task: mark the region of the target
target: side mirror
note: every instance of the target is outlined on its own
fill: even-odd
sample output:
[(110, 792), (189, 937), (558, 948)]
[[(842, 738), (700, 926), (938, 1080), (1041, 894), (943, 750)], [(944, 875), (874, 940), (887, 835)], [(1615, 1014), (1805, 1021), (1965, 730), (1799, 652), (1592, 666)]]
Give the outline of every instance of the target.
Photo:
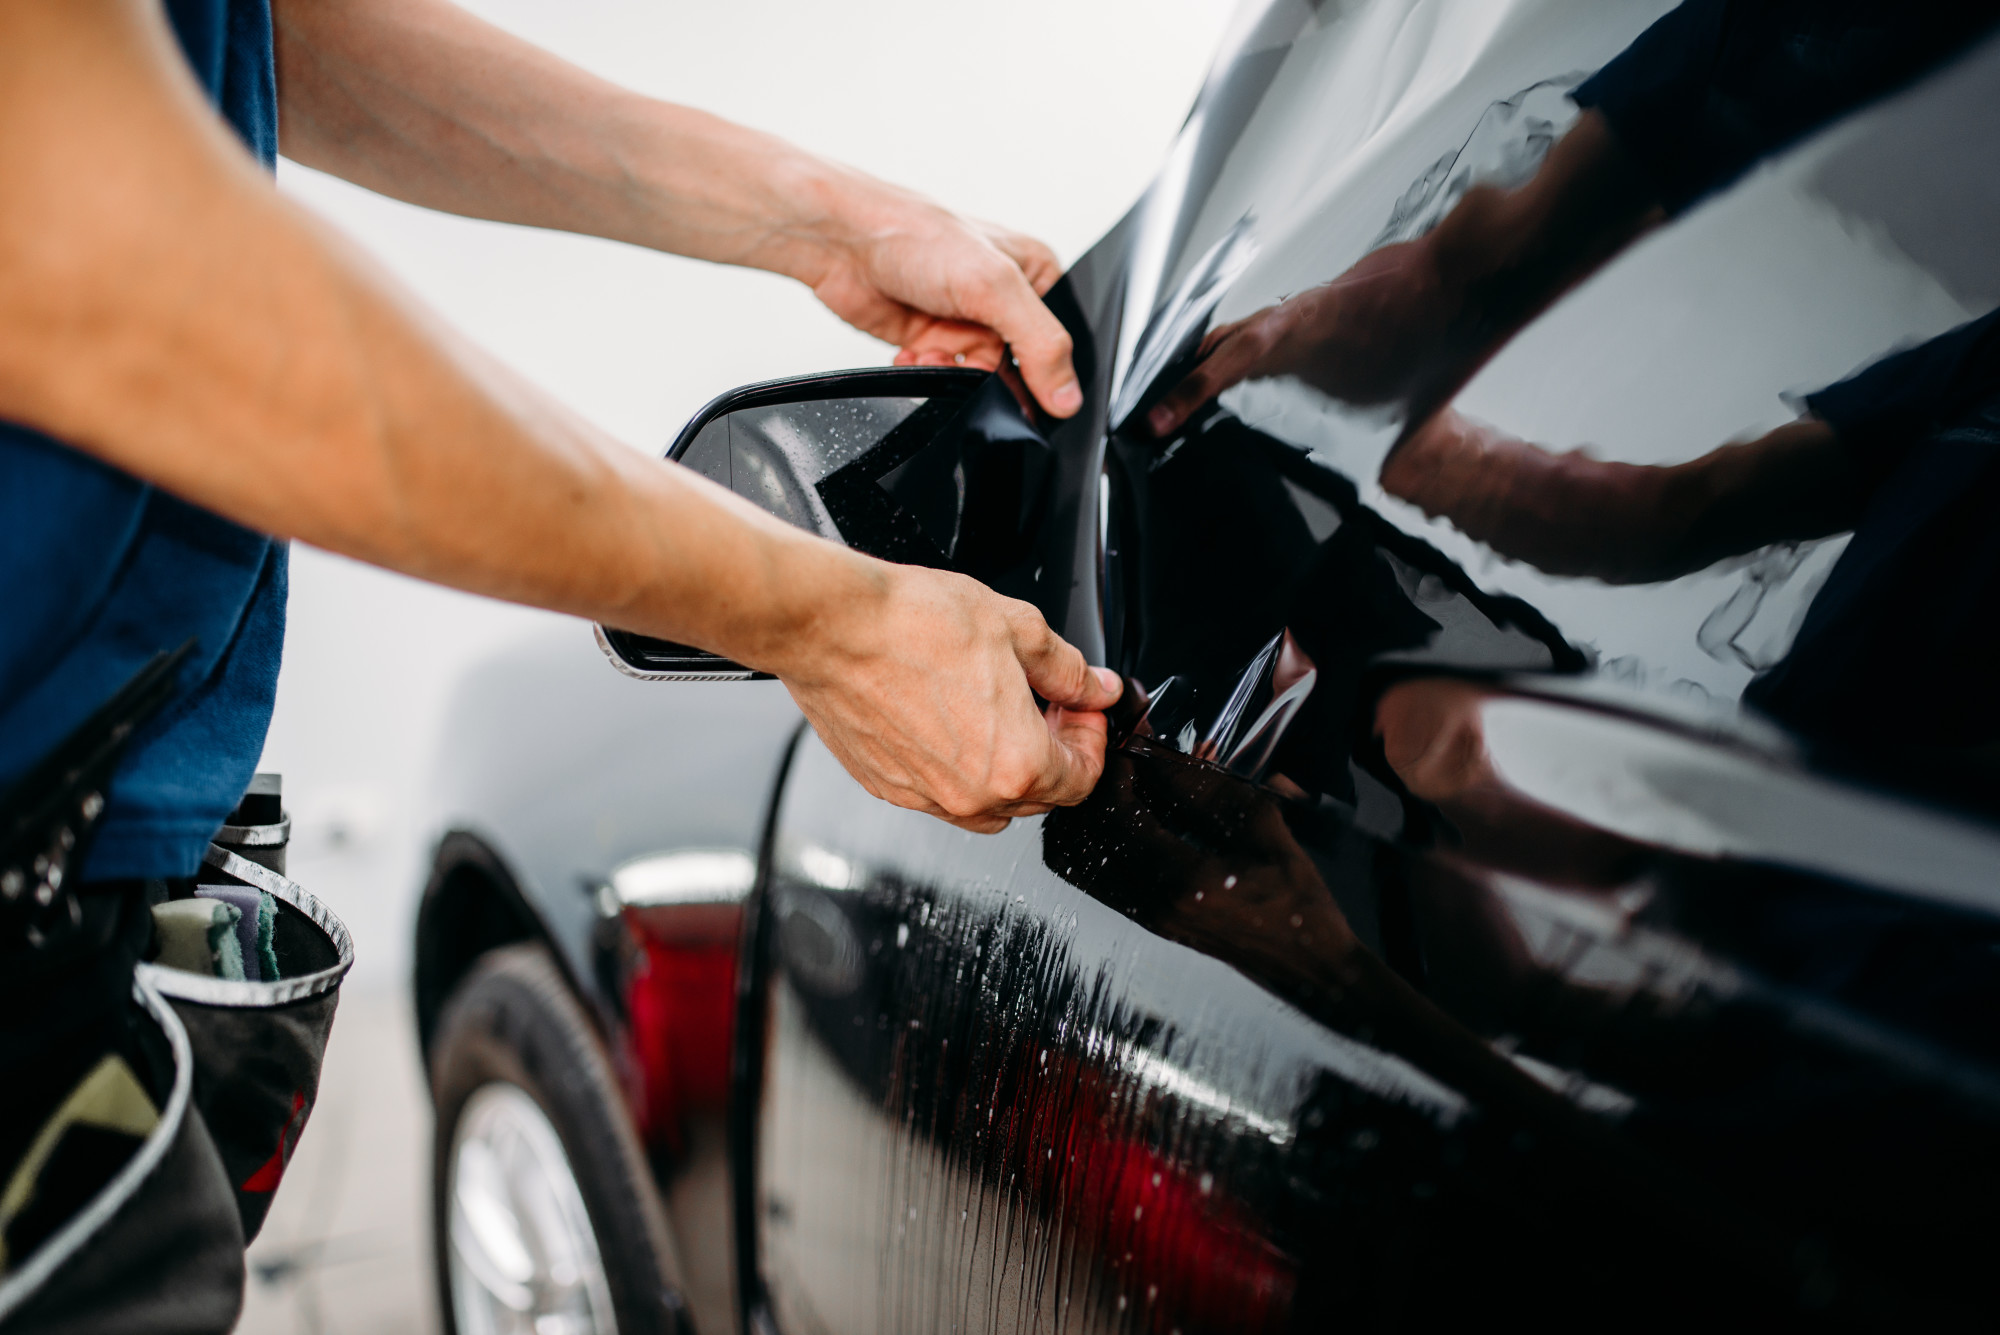
[[(995, 585), (1014, 583), (1031, 566), (1054, 457), (1044, 437), (1003, 375), (955, 368), (893, 368), (833, 373), (746, 386), (717, 398), (692, 419), (667, 452), (668, 460), (689, 467), (792, 525), (886, 560), (956, 570)], [(749, 679), (757, 674), (705, 650), (599, 625), (597, 641), (621, 672), (647, 679)]]

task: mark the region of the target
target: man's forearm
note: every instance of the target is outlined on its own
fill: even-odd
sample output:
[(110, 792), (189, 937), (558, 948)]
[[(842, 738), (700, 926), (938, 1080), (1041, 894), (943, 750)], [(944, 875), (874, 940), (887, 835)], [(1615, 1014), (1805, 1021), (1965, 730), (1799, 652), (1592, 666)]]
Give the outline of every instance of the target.
[(25, 0), (0, 12), (0, 418), (27, 423), (243, 524), (460, 588), (592, 617), (706, 646), (763, 666), (824, 606), (867, 600), (869, 563), (788, 528), (701, 479), (610, 441), (429, 320), (345, 245), (278, 196), (201, 102), (155, 6), (143, 0)]
[(903, 363), (996, 367), (1010, 347), (1031, 389), (1047, 411), (1065, 417), (1082, 405), (1067, 333), (1039, 297), (1061, 274), (1054, 255), (1033, 239), (958, 217), (928, 200), (705, 113), (637, 95), (580, 70), (441, 0), (278, 0), (274, 6), (282, 147), (287, 156), (405, 201), (462, 214), (607, 237), (697, 258), (764, 268), (804, 281), (843, 320), (900, 348)]
[[(451, 586), (593, 618), (710, 649), (780, 676), (826, 745), (870, 793), (982, 832), (1084, 797), (1102, 769), (1105, 708), (1119, 695), (1116, 675), (1093, 670), (1029, 605), (1001, 598), (963, 575), (884, 564), (790, 527), (701, 478), (612, 443), (441, 329), (352, 252), (277, 194), (205, 103), (154, 0), (12, 0), (0, 5), (0, 420), (19, 421), (238, 522)], [(1044, 348), (1043, 381), (1067, 366), (1067, 342)]]
[(826, 164), (769, 135), (618, 87), (479, 19), (445, 0), (277, 0), (274, 10), (284, 155), (405, 201), (464, 215), (597, 235), (698, 258), (765, 268), (814, 282), (827, 266), (824, 236), (836, 194), (867, 179)]

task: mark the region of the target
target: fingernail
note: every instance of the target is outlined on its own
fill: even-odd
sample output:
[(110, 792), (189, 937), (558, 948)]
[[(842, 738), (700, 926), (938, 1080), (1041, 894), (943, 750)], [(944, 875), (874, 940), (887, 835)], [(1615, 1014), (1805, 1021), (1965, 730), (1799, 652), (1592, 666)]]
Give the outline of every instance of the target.
[(1081, 390), (1075, 381), (1071, 381), (1056, 389), (1050, 399), (1051, 411), (1061, 415), (1071, 415), (1081, 408), (1083, 398)]
[(1102, 686), (1115, 695), (1122, 694), (1123, 684), (1122, 679), (1119, 674), (1109, 668), (1101, 667), (1093, 667), (1092, 671)]
[(1170, 430), (1173, 424), (1173, 416), (1171, 410), (1163, 405), (1152, 408), (1148, 415), (1148, 423), (1153, 433), (1157, 436), (1162, 436)]

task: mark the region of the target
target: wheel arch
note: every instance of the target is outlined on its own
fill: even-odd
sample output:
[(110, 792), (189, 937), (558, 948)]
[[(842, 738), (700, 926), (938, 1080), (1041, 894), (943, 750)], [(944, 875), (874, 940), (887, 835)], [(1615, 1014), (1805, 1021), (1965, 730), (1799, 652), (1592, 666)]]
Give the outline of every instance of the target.
[(485, 954), (505, 946), (533, 940), (545, 945), (575, 995), (577, 990), (560, 945), (521, 887), (520, 880), (487, 840), (470, 831), (454, 828), (440, 839), (419, 904), (415, 934), (413, 992), (421, 1051), (428, 1068), (436, 1025), (452, 992)]

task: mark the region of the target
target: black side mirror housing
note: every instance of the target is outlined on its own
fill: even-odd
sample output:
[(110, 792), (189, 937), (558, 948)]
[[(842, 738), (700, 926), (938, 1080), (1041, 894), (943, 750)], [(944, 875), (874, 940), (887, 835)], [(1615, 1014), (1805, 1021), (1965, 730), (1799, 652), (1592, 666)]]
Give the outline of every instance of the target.
[[(1001, 374), (954, 368), (891, 368), (830, 373), (745, 386), (715, 399), (691, 420), (667, 451), (666, 459), (693, 469), (790, 524), (885, 560), (954, 570), (1000, 585), (1031, 561), (1053, 472), (1053, 453), (1030, 408)], [(743, 680), (761, 675), (699, 648), (599, 625), (598, 642), (621, 672), (651, 680)]]

